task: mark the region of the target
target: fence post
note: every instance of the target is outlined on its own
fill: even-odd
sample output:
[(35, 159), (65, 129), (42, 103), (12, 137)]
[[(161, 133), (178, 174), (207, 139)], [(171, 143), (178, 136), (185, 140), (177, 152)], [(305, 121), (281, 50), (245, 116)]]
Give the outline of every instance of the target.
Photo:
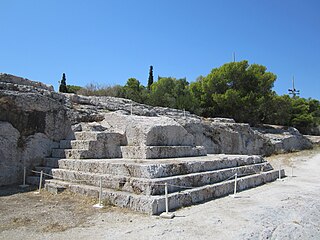
[(168, 192), (168, 187), (167, 183), (164, 184), (165, 188), (165, 212), (164, 212), (161, 214), (159, 215), (163, 218), (171, 219), (176, 215), (173, 213), (169, 213), (169, 207)]
[(102, 199), (102, 176), (100, 176), (99, 191), (99, 198), (98, 203), (93, 206), (93, 207), (98, 208), (103, 208)]
[(235, 179), (234, 180), (234, 189), (233, 194), (231, 194), (228, 196), (235, 198), (236, 198), (237, 188), (237, 180), (238, 176), (237, 171), (234, 175)]
[(281, 180), (281, 165), (279, 165), (279, 180)]
[(237, 188), (237, 173), (235, 173), (235, 177), (234, 190), (234, 196), (236, 196)]
[(167, 183), (165, 183), (165, 203), (166, 213), (167, 215), (169, 211), (169, 207), (168, 204), (169, 206), (168, 199), (168, 190)]
[(19, 187), (24, 188), (30, 186), (26, 184), (26, 167), (24, 167), (23, 170), (23, 184), (21, 185), (19, 185)]
[(41, 170), (40, 175), (39, 188), (37, 193), (36, 191), (36, 194), (40, 194), (41, 192), (42, 185), (43, 175), (43, 170)]

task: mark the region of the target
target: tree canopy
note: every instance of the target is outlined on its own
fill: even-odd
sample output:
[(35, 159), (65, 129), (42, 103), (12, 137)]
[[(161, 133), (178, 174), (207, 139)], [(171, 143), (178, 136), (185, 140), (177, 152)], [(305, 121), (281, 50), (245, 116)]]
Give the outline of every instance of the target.
[[(255, 125), (263, 123), (297, 127), (302, 133), (316, 133), (315, 129), (320, 126), (320, 104), (318, 100), (314, 99), (307, 99), (296, 97), (291, 98), (287, 95), (279, 96), (272, 89), (277, 78), (275, 74), (268, 72), (265, 66), (257, 64), (249, 64), (248, 61), (241, 61), (227, 63), (218, 68), (214, 68), (207, 76), (199, 76), (195, 82), (189, 83), (185, 78), (177, 79), (173, 77), (158, 77), (158, 82), (153, 82), (153, 67), (150, 65), (148, 84), (146, 88), (136, 78), (129, 78), (123, 87), (118, 85), (113, 87), (108, 87), (108, 90), (102, 91), (102, 89), (97, 90), (98, 95), (111, 95), (131, 99), (137, 102), (157, 106), (184, 109), (204, 117), (226, 117), (235, 119), (238, 122), (245, 122)], [(96, 91), (91, 91), (90, 94), (94, 95)]]

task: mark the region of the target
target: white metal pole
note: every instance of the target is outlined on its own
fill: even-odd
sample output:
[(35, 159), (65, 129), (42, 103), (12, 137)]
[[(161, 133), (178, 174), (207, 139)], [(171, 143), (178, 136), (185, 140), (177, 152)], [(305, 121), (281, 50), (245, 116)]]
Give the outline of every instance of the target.
[(102, 199), (102, 176), (100, 176), (99, 192), (99, 199), (97, 204), (93, 205), (93, 207), (98, 208), (103, 208)]
[(131, 102), (131, 116), (133, 112), (133, 104)]
[(23, 178), (23, 186), (27, 185), (26, 184), (26, 167), (24, 167)]
[(26, 184), (26, 167), (24, 167), (23, 170), (23, 184), (21, 185), (19, 185), (19, 187), (24, 188), (30, 186)]
[(235, 173), (235, 178), (234, 191), (234, 197), (236, 195), (237, 189), (237, 173)]
[(167, 183), (165, 183), (165, 201), (166, 213), (167, 215), (169, 210), (168, 201), (168, 190)]
[(102, 177), (100, 177), (100, 185), (99, 198), (99, 205), (102, 206), (102, 199), (101, 201), (102, 195)]
[(279, 179), (281, 179), (281, 165), (279, 165)]
[(43, 170), (41, 170), (40, 176), (39, 189), (39, 194), (41, 192), (42, 184), (43, 174)]
[(293, 177), (293, 166), (291, 166), (291, 177)]

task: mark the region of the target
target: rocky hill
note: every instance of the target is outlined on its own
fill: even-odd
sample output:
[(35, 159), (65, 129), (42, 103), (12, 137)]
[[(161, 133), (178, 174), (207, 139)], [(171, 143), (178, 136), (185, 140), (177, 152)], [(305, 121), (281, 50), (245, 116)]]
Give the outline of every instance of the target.
[[(89, 131), (103, 133), (114, 133), (109, 145), (118, 143), (119, 148), (115, 147), (111, 155), (102, 154), (100, 157), (156, 158), (157, 156), (166, 157), (180, 157), (222, 153), (228, 154), (269, 155), (279, 152), (295, 151), (312, 147), (312, 143), (294, 128), (265, 127), (252, 129), (248, 124), (235, 122), (231, 119), (215, 118), (203, 118), (187, 112), (170, 108), (154, 107), (134, 102), (130, 100), (112, 97), (80, 96), (73, 94), (63, 94), (54, 92), (52, 87), (44, 84), (7, 74), (0, 74), (0, 186), (21, 182), (23, 167), (32, 168), (41, 164), (44, 158), (50, 156), (61, 140), (68, 139), (74, 139), (78, 132)], [(100, 150), (105, 149), (106, 145), (98, 145)]]

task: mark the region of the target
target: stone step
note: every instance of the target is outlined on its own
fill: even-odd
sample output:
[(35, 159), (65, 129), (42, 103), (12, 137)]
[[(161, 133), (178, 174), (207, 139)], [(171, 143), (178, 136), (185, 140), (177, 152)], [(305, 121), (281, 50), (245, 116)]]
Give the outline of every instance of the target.
[(61, 158), (66, 158), (65, 149), (61, 149), (59, 148), (57, 149), (52, 149), (52, 153), (51, 154), (52, 158), (58, 158), (63, 159)]
[(121, 147), (122, 155), (124, 158), (133, 159), (151, 159), (168, 158), (185, 157), (204, 156), (208, 154), (203, 146), (198, 146), (194, 147), (190, 146), (123, 146)]
[[(102, 192), (102, 200), (105, 205), (109, 204), (124, 208), (128, 208), (134, 211), (151, 214), (155, 214), (157, 208), (153, 207), (155, 204), (156, 198), (148, 196), (142, 195), (138, 195), (126, 192), (119, 191), (115, 191), (111, 189), (104, 189)], [(58, 180), (47, 180), (45, 185), (46, 189), (50, 188), (52, 189), (56, 187), (59, 188), (65, 187), (67, 189), (75, 193), (84, 195), (86, 196), (98, 198), (99, 196), (99, 187), (92, 186), (74, 183), (67, 182)], [(152, 209), (155, 208), (155, 210)]]
[(62, 169), (84, 172), (88, 172), (100, 174), (104, 174), (117, 175), (127, 177), (152, 178), (157, 178), (201, 172), (211, 171), (220, 169), (229, 168), (266, 162), (261, 156), (254, 155), (250, 156), (244, 155), (234, 155), (214, 154), (216, 155), (211, 155), (189, 158), (179, 158), (150, 160), (146, 159), (141, 160), (127, 159), (88, 159), (84, 160), (76, 159), (61, 159), (58, 166)]
[(121, 158), (121, 154), (120, 147), (118, 146), (112, 146), (112, 145), (105, 148), (101, 147), (100, 149), (98, 146), (96, 150), (95, 148), (91, 149), (52, 149), (52, 157), (56, 158), (65, 159), (78, 159), (76, 160), (83, 159), (101, 159), (106, 158), (104, 159), (115, 158)]
[[(35, 175), (37, 176), (30, 176), (26, 177), (26, 183), (30, 185), (39, 186), (40, 178), (40, 174), (39, 176)], [(46, 185), (45, 184), (45, 180), (48, 179), (44, 177), (42, 181), (42, 186)]]
[[(111, 189), (103, 188), (102, 195), (103, 202), (110, 204), (131, 209), (133, 210), (150, 214), (159, 214), (165, 211), (165, 197), (163, 196), (142, 195), (121, 191), (116, 191)], [(169, 204), (169, 210), (171, 210), (196, 204), (206, 201), (232, 194), (234, 190), (234, 180), (229, 180), (223, 182), (207, 185), (169, 194), (168, 196)], [(277, 170), (272, 170), (267, 172), (263, 172), (260, 174), (255, 174), (239, 178), (237, 184), (237, 191), (240, 191), (254, 187), (276, 180), (279, 174)], [(55, 187), (53, 186), (66, 187), (71, 191), (93, 197), (98, 197), (99, 193), (99, 187), (80, 184), (56, 180), (46, 180), (46, 187)], [(282, 170), (280, 175), (284, 176), (284, 170)]]
[(46, 157), (48, 158), (44, 158), (43, 161), (43, 166), (51, 167), (54, 168), (58, 168), (59, 166), (59, 162), (60, 158)]
[[(52, 175), (52, 169), (54, 168), (50, 167), (38, 166), (36, 168), (35, 166), (35, 171), (39, 172), (43, 171), (43, 173), (50, 175)], [(46, 176), (46, 178), (51, 178), (48, 176)]]
[[(116, 148), (112, 148), (110, 149), (100, 149), (95, 151), (94, 149), (90, 150), (82, 149), (67, 149), (65, 150), (66, 158), (71, 159), (88, 159), (92, 158), (95, 159), (110, 158), (110, 155), (114, 157), (121, 157), (121, 153), (120, 151), (118, 152)], [(117, 149), (120, 150), (120, 148)]]
[(55, 185), (51, 184), (53, 185), (48, 184), (50, 185), (45, 185), (46, 190), (51, 193), (56, 194), (60, 193), (66, 190), (66, 187), (64, 186)]
[(71, 182), (79, 182), (83, 184), (98, 186), (100, 185), (100, 179), (101, 179), (103, 187), (109, 188), (121, 191), (126, 191), (138, 194), (153, 195), (159, 195), (164, 194), (164, 184), (166, 183), (170, 185), (168, 188), (168, 192), (173, 192), (180, 191), (182, 186), (186, 188), (193, 187), (197, 187), (224, 181), (233, 177), (236, 172), (239, 177), (258, 173), (262, 171), (268, 171), (273, 169), (269, 163), (266, 162), (257, 164), (217, 170), (179, 175), (168, 177), (152, 179), (118, 176), (107, 174), (98, 174), (87, 172), (72, 171), (63, 169), (53, 169), (53, 174), (54, 178)]
[(75, 140), (90, 140), (94, 141), (101, 140), (116, 142), (119, 144), (117, 145), (125, 145), (125, 140), (123, 135), (119, 133), (113, 132), (108, 132), (102, 131), (104, 132), (96, 131), (83, 131), (79, 132), (75, 132), (74, 134), (75, 136)]
[(77, 140), (97, 140), (97, 136), (99, 132), (91, 131), (82, 131), (80, 132), (76, 132), (74, 133), (76, 141)]
[(93, 151), (92, 151), (85, 149), (52, 149), (52, 157), (57, 158), (77, 159), (94, 158), (95, 158), (96, 153)]
[(93, 144), (97, 141), (91, 140), (61, 140), (60, 143), (60, 148), (63, 149), (89, 149), (91, 144)]

